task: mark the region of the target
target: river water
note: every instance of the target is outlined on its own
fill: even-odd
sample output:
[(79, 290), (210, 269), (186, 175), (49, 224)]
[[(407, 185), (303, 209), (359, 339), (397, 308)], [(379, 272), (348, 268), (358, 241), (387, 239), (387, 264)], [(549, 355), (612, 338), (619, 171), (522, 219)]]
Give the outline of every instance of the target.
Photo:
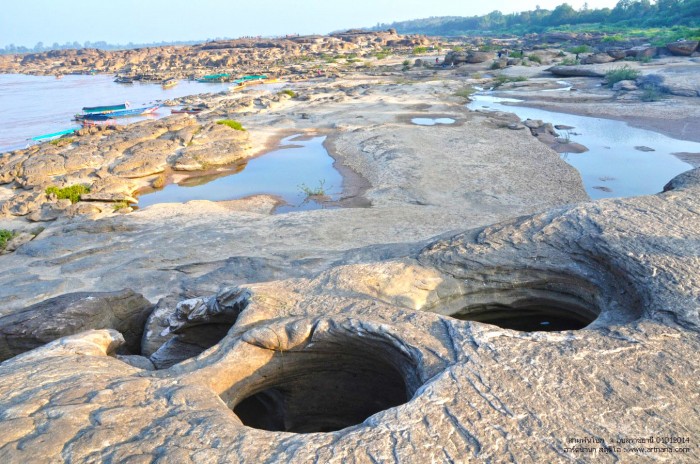
[[(157, 83), (116, 84), (111, 75), (66, 75), (60, 79), (53, 76), (35, 76), (8, 74), (0, 74), (0, 152), (26, 147), (31, 137), (79, 127), (71, 118), (85, 106), (95, 106), (121, 104), (128, 100), (132, 107), (140, 107), (171, 99), (195, 94), (225, 91), (230, 87), (231, 83), (204, 83), (182, 80), (175, 87), (164, 89)], [(170, 115), (170, 108), (161, 108), (152, 118)], [(124, 122), (134, 122), (146, 118), (142, 116), (138, 118), (124, 118)]]
[(580, 173), (587, 193), (593, 199), (634, 196), (658, 193), (669, 180), (692, 167), (671, 154), (680, 152), (700, 153), (700, 143), (674, 139), (652, 131), (632, 127), (621, 121), (567, 114), (520, 106), (515, 105), (522, 100), (499, 97), (489, 93), (472, 95), (472, 102), (467, 106), (473, 110), (493, 110), (515, 113), (521, 120), (536, 119), (556, 125), (573, 126), (571, 130), (557, 132), (586, 147), (590, 150), (581, 154), (570, 153), (561, 155), (563, 159), (576, 168)]

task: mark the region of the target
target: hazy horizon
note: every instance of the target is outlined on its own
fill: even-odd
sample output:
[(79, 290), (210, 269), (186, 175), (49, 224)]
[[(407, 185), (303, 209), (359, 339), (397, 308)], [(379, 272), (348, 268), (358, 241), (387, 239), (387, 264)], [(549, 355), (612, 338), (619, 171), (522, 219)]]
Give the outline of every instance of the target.
[(124, 0), (110, 3), (81, 0), (36, 0), (28, 2), (12, 2), (3, 6), (3, 14), (0, 19), (0, 48), (9, 45), (32, 47), (39, 42), (49, 46), (55, 43), (104, 41), (111, 44), (196, 41), (219, 37), (264, 36), (278, 36), (288, 34), (326, 34), (332, 31), (435, 16), (464, 16), (483, 15), (495, 10), (509, 13), (535, 9), (538, 5), (544, 9), (552, 9), (561, 3), (568, 3), (577, 10), (587, 3), (589, 8), (614, 7), (618, 0), (600, 0), (578, 1), (544, 0), (529, 2), (510, 0), (495, 0), (474, 5), (470, 2), (457, 3), (453, 0), (405, 0), (401, 1), (381, 0), (358, 0), (342, 4), (337, 4), (321, 0), (291, 0), (283, 3), (249, 3), (238, 4), (219, 0), (201, 0), (195, 4), (190, 0)]

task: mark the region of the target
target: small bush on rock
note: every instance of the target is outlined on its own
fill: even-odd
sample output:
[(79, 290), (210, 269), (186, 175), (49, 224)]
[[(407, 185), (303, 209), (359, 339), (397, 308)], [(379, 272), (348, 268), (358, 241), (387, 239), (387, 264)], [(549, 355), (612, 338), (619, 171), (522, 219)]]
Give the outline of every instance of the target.
[(68, 187), (60, 188), (55, 186), (51, 186), (46, 189), (45, 193), (48, 195), (55, 194), (58, 199), (69, 199), (73, 204), (79, 202), (82, 195), (90, 192), (89, 186), (81, 184), (76, 184)]
[(609, 71), (605, 75), (606, 80), (608, 88), (612, 88), (615, 83), (625, 80), (636, 80), (640, 75), (640, 71), (633, 69), (626, 65), (624, 66), (615, 68)]
[(217, 121), (217, 124), (225, 125), (235, 130), (241, 131), (245, 131), (245, 130), (240, 122), (234, 120), (226, 119), (225, 120), (221, 120)]
[(16, 234), (12, 231), (4, 229), (0, 229), (0, 250), (4, 250), (7, 245), (7, 242), (12, 239), (15, 235)]

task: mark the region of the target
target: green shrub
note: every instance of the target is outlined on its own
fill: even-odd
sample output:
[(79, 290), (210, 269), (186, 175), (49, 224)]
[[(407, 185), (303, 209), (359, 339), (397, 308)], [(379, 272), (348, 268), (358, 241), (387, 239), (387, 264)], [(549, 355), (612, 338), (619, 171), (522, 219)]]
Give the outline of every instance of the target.
[(113, 211), (116, 212), (122, 209), (130, 207), (129, 203), (125, 201), (118, 201), (120, 202), (115, 202), (113, 206)]
[(464, 88), (457, 90), (454, 95), (460, 97), (467, 99), (471, 99), (469, 98), (477, 91), (472, 87), (464, 87)]
[(607, 81), (607, 87), (612, 88), (615, 83), (625, 80), (635, 80), (641, 75), (640, 71), (633, 69), (626, 65), (612, 69), (605, 74), (605, 77)]
[(247, 129), (243, 128), (243, 127), (241, 123), (237, 121), (228, 119), (224, 119), (226, 120), (221, 120), (217, 121), (217, 125), (218, 124), (224, 125), (236, 130), (240, 131), (244, 131)]
[(423, 54), (427, 53), (428, 49), (427, 47), (421, 46), (417, 46), (413, 48), (412, 54), (414, 55)]
[(566, 58), (560, 62), (560, 65), (565, 66), (571, 66), (578, 65), (580, 64), (580, 60), (576, 60), (572, 58)]
[(518, 82), (527, 81), (528, 77), (522, 76), (509, 77), (501, 74), (501, 75), (496, 76), (494, 79), (494, 87), (499, 87), (502, 85), (506, 83), (513, 82)]
[(11, 240), (16, 234), (15, 232), (8, 230), (4, 229), (0, 229), (0, 250), (4, 250), (7, 245), (7, 242)]
[(622, 35), (618, 34), (614, 34), (616, 35), (605, 36), (602, 40), (602, 42), (608, 43), (623, 42), (625, 41), (625, 39)]
[(524, 56), (523, 52), (519, 51), (514, 51), (509, 54), (510, 59), (511, 58), (523, 58)]
[(410, 66), (410, 61), (407, 59), (406, 61), (405, 59), (402, 63), (403, 66), (406, 67)]
[(580, 45), (568, 49), (567, 51), (572, 54), (577, 54), (588, 53), (592, 50), (591, 49), (588, 45)]
[(280, 90), (279, 94), (284, 94), (289, 96), (292, 98), (293, 98), (297, 97), (297, 93), (294, 91), (290, 89), (285, 89), (281, 91)]
[(657, 86), (653, 85), (648, 86), (644, 87), (642, 95), (640, 97), (641, 101), (646, 102), (654, 102), (662, 100), (663, 96), (661, 92)]
[(540, 56), (534, 54), (530, 54), (529, 56), (528, 54), (528, 59), (533, 62), (540, 64), (542, 63), (542, 60)]
[(464, 49), (464, 47), (460, 46), (454, 46), (453, 48), (452, 46), (452, 51), (455, 52), (462, 52)]
[(69, 199), (73, 204), (79, 202), (82, 195), (90, 192), (90, 186), (81, 184), (77, 184), (75, 185), (69, 186), (61, 188), (55, 186), (51, 186), (46, 189), (45, 193), (48, 195), (55, 194), (58, 199)]

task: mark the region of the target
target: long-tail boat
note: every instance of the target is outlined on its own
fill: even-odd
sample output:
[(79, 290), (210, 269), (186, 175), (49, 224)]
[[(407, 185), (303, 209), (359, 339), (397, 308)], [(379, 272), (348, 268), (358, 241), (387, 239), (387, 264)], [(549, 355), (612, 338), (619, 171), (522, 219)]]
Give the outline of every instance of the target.
[(72, 134), (78, 129), (68, 129), (56, 132), (37, 136), (31, 138), (30, 140), (35, 141), (39, 141), (46, 140), (62, 136), (65, 135)]
[(129, 107), (129, 103), (125, 102), (124, 104), (114, 105), (101, 106), (91, 107), (82, 107), (82, 111), (87, 114), (98, 113), (105, 113), (117, 111), (125, 110)]
[(161, 84), (164, 89), (170, 88), (175, 86), (178, 84), (178, 80), (175, 78), (169, 78), (162, 81)]
[(230, 74), (226, 73), (220, 73), (218, 74), (206, 75), (198, 79), (197, 78), (197, 82), (212, 83), (221, 82), (225, 82), (229, 80)]
[(90, 113), (81, 115), (80, 120), (103, 121), (115, 118), (134, 116), (153, 113), (159, 109), (161, 105), (154, 105), (156, 106), (120, 110), (98, 113)]

